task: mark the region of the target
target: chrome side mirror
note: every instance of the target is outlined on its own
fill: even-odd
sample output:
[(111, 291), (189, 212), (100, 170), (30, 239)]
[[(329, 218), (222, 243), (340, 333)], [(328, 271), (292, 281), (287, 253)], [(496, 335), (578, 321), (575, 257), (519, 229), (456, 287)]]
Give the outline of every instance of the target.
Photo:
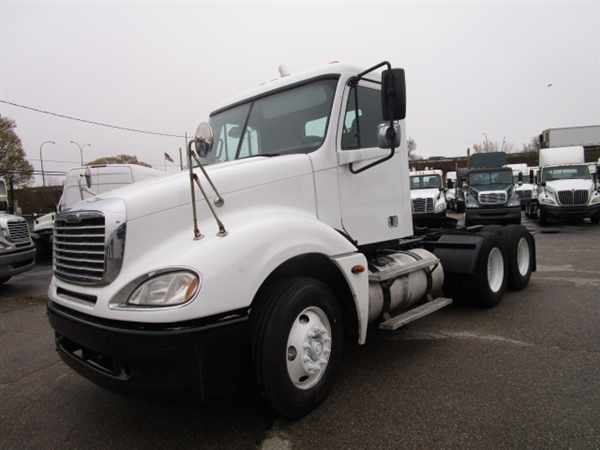
[(400, 127), (398, 123), (394, 123), (393, 127), (388, 123), (383, 123), (378, 125), (377, 136), (378, 147), (387, 149), (399, 147), (401, 140), (401, 132)]
[(206, 122), (202, 122), (197, 128), (195, 134), (196, 150), (199, 156), (205, 158), (209, 154), (212, 149), (213, 144), (214, 140), (214, 134), (211, 126)]

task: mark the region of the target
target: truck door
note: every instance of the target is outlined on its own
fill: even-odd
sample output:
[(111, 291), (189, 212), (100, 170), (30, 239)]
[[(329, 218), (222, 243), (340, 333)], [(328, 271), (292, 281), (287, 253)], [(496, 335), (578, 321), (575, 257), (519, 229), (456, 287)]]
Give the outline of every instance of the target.
[[(346, 87), (343, 98), (344, 106), (341, 111), (337, 140), (338, 176), (342, 222), (345, 231), (361, 245), (406, 237), (413, 234), (410, 200), (408, 168), (408, 157), (406, 149), (406, 139), (403, 122), (401, 122), (401, 144), (393, 158), (357, 174), (351, 172), (351, 167), (355, 170), (389, 154), (389, 149), (380, 149), (377, 144), (377, 126), (383, 122), (379, 84), (362, 81), (357, 88)], [(357, 89), (358, 107), (356, 107), (354, 89)]]

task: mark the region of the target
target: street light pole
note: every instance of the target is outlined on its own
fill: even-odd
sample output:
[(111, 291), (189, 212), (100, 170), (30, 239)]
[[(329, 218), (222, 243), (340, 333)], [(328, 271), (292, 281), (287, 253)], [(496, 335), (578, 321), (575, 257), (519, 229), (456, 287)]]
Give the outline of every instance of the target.
[(81, 166), (85, 165), (84, 164), (83, 159), (83, 147), (91, 147), (91, 144), (84, 144), (83, 146), (75, 141), (71, 140), (70, 142), (78, 147), (80, 152), (80, 158)]
[(46, 186), (44, 169), (43, 162), (42, 150), (44, 145), (49, 143), (50, 144), (55, 144), (55, 141), (52, 141), (48, 140), (50, 141), (45, 141), (40, 144), (40, 161), (42, 176), (43, 185), (44, 187)]

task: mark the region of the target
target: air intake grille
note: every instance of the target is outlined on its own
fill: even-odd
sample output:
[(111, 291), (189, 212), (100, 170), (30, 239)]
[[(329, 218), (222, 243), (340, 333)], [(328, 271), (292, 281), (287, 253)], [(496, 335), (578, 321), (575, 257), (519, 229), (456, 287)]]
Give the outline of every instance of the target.
[(30, 238), (29, 228), (26, 221), (22, 220), (16, 221), (8, 221), (8, 228), (10, 240), (17, 243), (24, 242), (29, 242)]
[(412, 207), (414, 213), (420, 213), (433, 212), (434, 208), (433, 202), (433, 198), (418, 198), (412, 200)]
[(479, 203), (483, 205), (502, 204), (507, 202), (507, 196), (506, 192), (492, 192), (488, 193), (479, 193)]
[(588, 190), (572, 190), (570, 191), (559, 191), (558, 194), (559, 200), (562, 205), (585, 205), (588, 200)]
[(55, 222), (54, 235), (54, 272), (58, 278), (76, 283), (95, 283), (103, 280), (106, 267), (105, 254), (105, 217), (99, 213), (83, 215), (78, 221), (69, 222), (63, 217), (58, 217)]

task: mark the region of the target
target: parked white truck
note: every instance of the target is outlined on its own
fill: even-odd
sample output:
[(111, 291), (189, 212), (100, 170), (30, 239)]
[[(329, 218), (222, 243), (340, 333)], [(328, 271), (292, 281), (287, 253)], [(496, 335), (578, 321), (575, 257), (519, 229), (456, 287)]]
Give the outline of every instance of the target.
[[(71, 169), (67, 174), (64, 182), (62, 195), (57, 206), (57, 211), (68, 210), (75, 204), (85, 199), (149, 178), (164, 176), (165, 173), (152, 168), (134, 164), (98, 164)], [(39, 217), (34, 220), (33, 228), (37, 241), (37, 245), (44, 248), (49, 248), (52, 242), (53, 231), (56, 212), (52, 212)]]
[[(275, 412), (288, 417), (301, 417), (321, 402), (333, 387), (345, 343), (364, 343), (375, 327), (387, 333), (456, 301), (469, 301), (484, 308), (499, 304), (506, 288), (523, 289), (535, 267), (535, 241), (523, 226), (461, 230), (427, 229), (413, 235), (405, 123), (404, 71), (383, 62), (364, 71), (337, 62), (309, 72), (281, 77), (211, 112), (209, 124), (201, 124), (188, 149), (189, 171), (129, 186), (82, 201), (57, 216), (54, 243), (55, 251), (54, 276), (49, 287), (48, 314), (60, 356), (75, 370), (99, 384), (110, 387), (187, 386), (206, 395), (230, 379), (253, 379)], [(380, 81), (374, 72), (383, 67)]]
[(534, 200), (537, 194), (537, 187), (534, 181), (534, 173), (533, 168), (528, 167), (526, 163), (519, 163), (517, 164), (506, 164), (505, 167), (511, 168), (513, 172), (513, 177), (514, 191), (520, 200), (521, 208), (527, 211), (531, 201)]
[(560, 219), (577, 219), (590, 218), (593, 223), (598, 223), (600, 219), (600, 193), (598, 189), (597, 177), (592, 175), (584, 158), (584, 148), (580, 146), (541, 149), (539, 155), (538, 196), (538, 216), (540, 224), (546, 224), (549, 218)]
[(443, 174), (441, 170), (424, 170), (418, 171), (410, 172), (410, 192), (412, 208), (412, 214), (415, 225), (438, 224), (438, 225), (446, 219), (446, 211), (447, 207), (446, 196), (446, 189), (443, 184)]
[(28, 225), (25, 219), (8, 213), (9, 207), (7, 186), (4, 179), (0, 178), (0, 285), (4, 284), (13, 276), (31, 269), (35, 263), (35, 255), (36, 251), (31, 238)]

